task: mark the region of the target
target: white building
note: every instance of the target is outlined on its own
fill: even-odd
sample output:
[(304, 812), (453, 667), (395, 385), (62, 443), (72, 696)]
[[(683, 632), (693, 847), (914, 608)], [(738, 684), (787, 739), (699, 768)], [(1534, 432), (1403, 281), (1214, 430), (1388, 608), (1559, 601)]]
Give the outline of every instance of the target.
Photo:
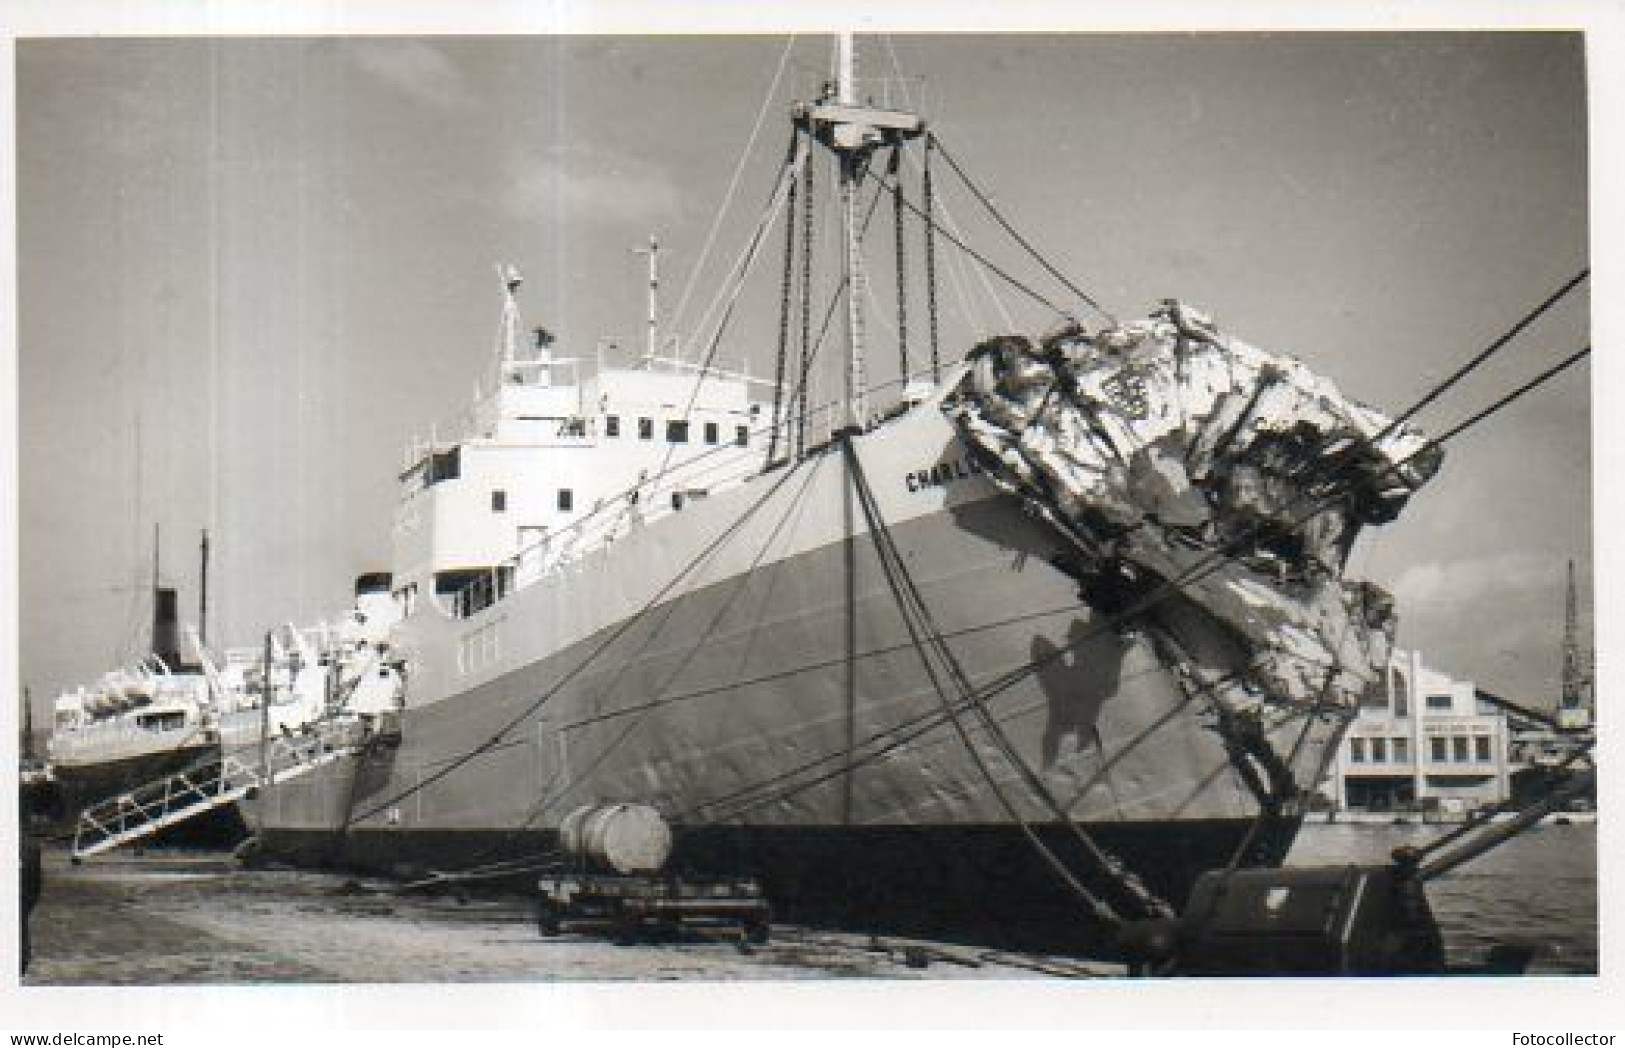
[(1423, 664), (1420, 653), (1394, 650), (1384, 688), (1373, 693), (1361, 707), (1337, 753), (1325, 789), (1339, 810), (1393, 811), (1436, 807), (1455, 812), (1498, 803), (1510, 795), (1508, 726), (1505, 714), (1477, 699), (1473, 682), (1456, 680)]

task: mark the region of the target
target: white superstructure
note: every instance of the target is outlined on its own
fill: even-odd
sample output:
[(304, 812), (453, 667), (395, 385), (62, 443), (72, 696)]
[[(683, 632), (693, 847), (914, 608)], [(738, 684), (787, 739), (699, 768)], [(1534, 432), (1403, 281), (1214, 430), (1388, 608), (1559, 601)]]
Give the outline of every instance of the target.
[(463, 618), (632, 528), (745, 478), (762, 466), (761, 405), (751, 400), (749, 377), (696, 369), (676, 360), (645, 356), (639, 367), (615, 366), (596, 359), (554, 357), (550, 336), (539, 328), (525, 355), (516, 348), (518, 276), (510, 269), (505, 280), (504, 337), (494, 388), (477, 399), (454, 438), (415, 443), (409, 451), (394, 523), (394, 596), (407, 616), (432, 596), (445, 614)]

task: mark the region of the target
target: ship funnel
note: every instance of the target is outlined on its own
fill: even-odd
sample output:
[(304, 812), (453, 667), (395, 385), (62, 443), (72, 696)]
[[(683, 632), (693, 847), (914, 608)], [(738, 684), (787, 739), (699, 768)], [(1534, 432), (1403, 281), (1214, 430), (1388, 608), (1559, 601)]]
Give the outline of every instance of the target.
[(154, 590), (154, 611), (151, 652), (163, 661), (166, 666), (180, 666), (177, 592), (174, 588), (160, 587)]

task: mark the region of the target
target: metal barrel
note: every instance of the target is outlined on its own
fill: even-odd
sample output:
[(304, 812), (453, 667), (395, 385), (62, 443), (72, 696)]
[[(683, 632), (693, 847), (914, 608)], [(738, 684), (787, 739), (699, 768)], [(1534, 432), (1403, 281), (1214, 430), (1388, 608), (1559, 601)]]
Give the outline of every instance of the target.
[(644, 874), (657, 872), (663, 867), (671, 852), (672, 836), (670, 828), (656, 810), (648, 805), (618, 802), (584, 806), (571, 812), (560, 822), (560, 841), (566, 852), (592, 867), (619, 874)]

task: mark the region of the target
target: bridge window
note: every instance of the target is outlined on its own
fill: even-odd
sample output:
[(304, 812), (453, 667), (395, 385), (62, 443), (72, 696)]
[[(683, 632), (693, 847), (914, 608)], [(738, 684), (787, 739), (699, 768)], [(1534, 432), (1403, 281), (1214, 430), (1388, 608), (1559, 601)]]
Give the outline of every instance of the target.
[(573, 507), (573, 489), (563, 488), (558, 490), (557, 499), (557, 507), (560, 512), (570, 512)]
[(672, 443), (687, 443), (689, 438), (689, 424), (687, 420), (668, 420), (666, 430), (666, 441)]
[(1452, 709), (1453, 705), (1451, 696), (1447, 694), (1429, 694), (1426, 699), (1426, 705), (1429, 710), (1448, 710)]
[(748, 442), (748, 427), (743, 425), (736, 426), (735, 435), (735, 444), (738, 446), (746, 446)]
[(607, 437), (619, 437), (620, 433), (620, 419), (618, 415), (607, 415), (605, 418), (605, 433)]
[(507, 506), (506, 491), (499, 489), (491, 491), (491, 511), (494, 513), (502, 513), (506, 511)]
[(642, 440), (653, 440), (653, 418), (640, 417), (638, 420), (638, 437)]
[(706, 444), (717, 444), (719, 440), (719, 427), (717, 423), (713, 422), (706, 422), (704, 425), (704, 440)]

